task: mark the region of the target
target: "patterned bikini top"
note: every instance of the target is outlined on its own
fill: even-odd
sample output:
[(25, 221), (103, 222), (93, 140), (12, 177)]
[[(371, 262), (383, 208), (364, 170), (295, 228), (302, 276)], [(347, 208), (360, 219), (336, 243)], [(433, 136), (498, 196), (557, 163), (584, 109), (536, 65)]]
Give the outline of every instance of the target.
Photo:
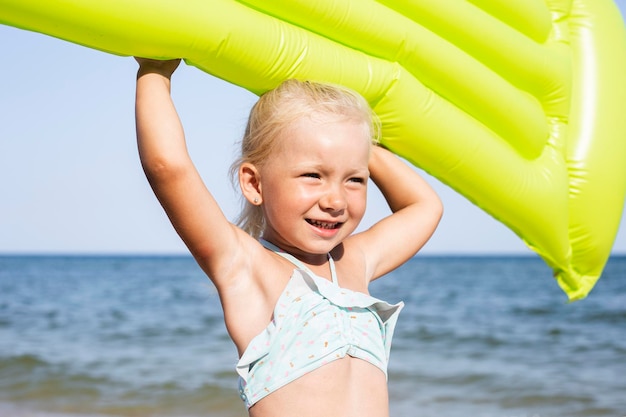
[(299, 260), (268, 242), (261, 240), (263, 245), (294, 263), (296, 268), (277, 302), (269, 325), (249, 343), (236, 366), (239, 377), (239, 393), (248, 408), (277, 389), (300, 377), (334, 360), (343, 358), (347, 355), (364, 360), (381, 369), (386, 375), (392, 337), (399, 313), (403, 306), (402, 302), (392, 305), (366, 294), (339, 287), (333, 260), (329, 257), (332, 282), (313, 273)]

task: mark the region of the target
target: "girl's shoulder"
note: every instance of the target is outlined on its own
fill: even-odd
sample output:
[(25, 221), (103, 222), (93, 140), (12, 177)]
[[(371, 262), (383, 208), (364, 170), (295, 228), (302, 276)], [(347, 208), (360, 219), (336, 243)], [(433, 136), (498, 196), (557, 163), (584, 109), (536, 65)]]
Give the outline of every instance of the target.
[(334, 261), (340, 286), (346, 288), (361, 292), (367, 293), (368, 284), (372, 279), (371, 272), (371, 268), (368, 262), (366, 248), (359, 244), (359, 239), (354, 239), (358, 235), (354, 235), (347, 239), (331, 251), (331, 255)]

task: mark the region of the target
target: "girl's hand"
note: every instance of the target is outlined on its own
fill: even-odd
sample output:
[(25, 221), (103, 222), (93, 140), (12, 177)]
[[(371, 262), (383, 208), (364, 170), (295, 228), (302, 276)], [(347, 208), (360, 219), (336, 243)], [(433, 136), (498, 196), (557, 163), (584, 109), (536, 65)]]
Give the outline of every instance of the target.
[(181, 61), (180, 59), (164, 60), (157, 60), (139, 57), (135, 57), (135, 58), (139, 65), (138, 77), (144, 74), (151, 73), (156, 73), (168, 78), (170, 78), (179, 65)]

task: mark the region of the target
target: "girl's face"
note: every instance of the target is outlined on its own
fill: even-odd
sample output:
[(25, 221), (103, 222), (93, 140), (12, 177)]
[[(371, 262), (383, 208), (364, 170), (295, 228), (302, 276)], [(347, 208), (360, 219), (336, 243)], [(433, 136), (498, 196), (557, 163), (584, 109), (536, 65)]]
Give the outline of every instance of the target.
[(363, 217), (366, 205), (370, 143), (363, 124), (352, 121), (329, 121), (315, 122), (308, 118), (302, 118), (281, 137), (277, 149), (260, 170), (260, 186), (266, 223), (264, 237), (303, 260), (312, 263), (324, 262), (328, 253), (354, 231)]

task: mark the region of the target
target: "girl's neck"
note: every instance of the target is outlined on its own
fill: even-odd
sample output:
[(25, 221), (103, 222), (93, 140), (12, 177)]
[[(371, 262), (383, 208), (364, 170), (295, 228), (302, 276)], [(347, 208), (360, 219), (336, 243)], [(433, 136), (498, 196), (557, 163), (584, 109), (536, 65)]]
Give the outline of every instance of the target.
[(333, 282), (337, 283), (336, 273), (334, 263), (330, 253), (324, 254), (317, 254), (313, 255), (317, 261), (311, 262), (307, 261), (307, 256), (299, 257), (295, 254), (289, 251), (283, 249), (277, 245), (261, 237), (260, 241), (266, 248), (272, 250), (280, 256), (288, 260), (298, 268), (307, 270), (317, 276), (326, 278)]

